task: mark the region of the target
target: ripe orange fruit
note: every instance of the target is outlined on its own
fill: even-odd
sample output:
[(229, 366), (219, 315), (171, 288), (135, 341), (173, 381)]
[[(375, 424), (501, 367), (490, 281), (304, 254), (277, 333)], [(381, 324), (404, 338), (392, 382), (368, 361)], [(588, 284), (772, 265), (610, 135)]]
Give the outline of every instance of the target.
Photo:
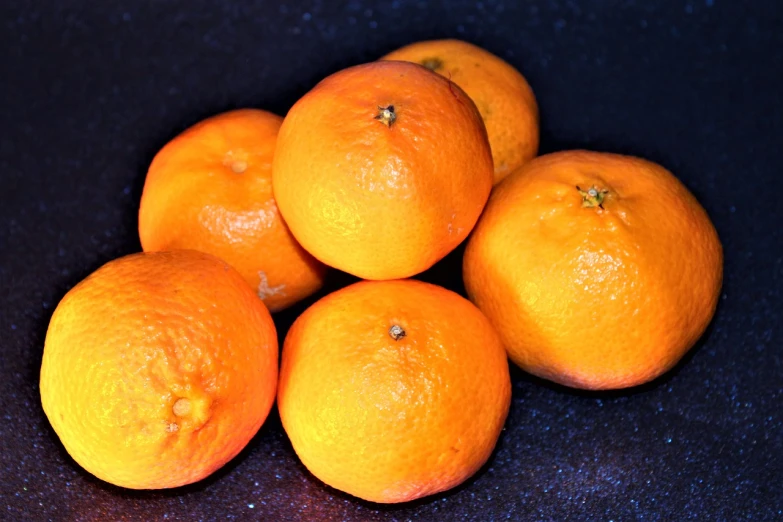
[(154, 158), (146, 178), (139, 213), (139, 234), (144, 251), (192, 249), (216, 255), (236, 268), (272, 311), (278, 311), (313, 293), (322, 285), (325, 269), (296, 242), (279, 214), (272, 192), (272, 163), (276, 139), (283, 118), (261, 110), (246, 109), (228, 112), (209, 118), (193, 126), (168, 143)]
[(418, 63), (448, 78), (462, 88), (474, 101), (485, 123), (494, 162), (494, 183), (498, 183), (510, 173), (537, 155), (539, 141), (539, 119), (537, 103), (533, 92), (525, 78), (512, 66), (497, 56), (477, 46), (458, 40), (435, 40), (415, 43), (401, 48), (383, 57), (382, 60), (401, 60)]
[(650, 381), (675, 365), (704, 331), (715, 311), (722, 280), (722, 247), (712, 223), (695, 198), (670, 172), (651, 162), (627, 156), (581, 151), (548, 154), (530, 162), (497, 187), (467, 246), (464, 256), (464, 279), (469, 296), (495, 325), (513, 361), (530, 373), (568, 386), (590, 389), (624, 388)]
[(489, 322), (469, 301), (444, 288), (413, 280), (359, 282), (329, 295), (306, 310), (296, 321), (285, 339), (277, 401), (283, 425), (303, 465), (326, 484), (366, 500), (387, 503), (409, 501), (454, 487), (475, 473), (490, 456), (506, 418), (510, 402), (510, 379), (505, 351)]
[(107, 263), (68, 292), (56, 308), (47, 332), (40, 378), (40, 391), (44, 411), (66, 449), (76, 462), (100, 479), (122, 487), (138, 489), (170, 488), (198, 481), (224, 465), (248, 443), (267, 417), (275, 397), (278, 353), (276, 331), (269, 312), (240, 275), (226, 263), (210, 255), (193, 251), (182, 250), (131, 255)]
[(387, 279), (407, 277), (428, 269), (465, 239), (481, 213), (492, 186), (492, 160), (484, 126), (473, 102), (454, 84), (420, 66), (404, 62), (376, 62), (345, 69), (325, 79), (293, 106), (282, 125), (275, 154), (273, 174), (275, 197), (288, 226), (304, 248), (325, 263), (365, 279)]

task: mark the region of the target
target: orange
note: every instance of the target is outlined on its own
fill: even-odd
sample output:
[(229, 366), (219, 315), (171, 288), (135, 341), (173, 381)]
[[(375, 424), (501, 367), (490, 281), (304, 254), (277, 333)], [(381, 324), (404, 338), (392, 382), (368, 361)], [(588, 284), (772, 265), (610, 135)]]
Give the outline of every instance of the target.
[(459, 87), (424, 67), (404, 62), (376, 62), (346, 69), (326, 78), (292, 107), (280, 130), (273, 168), (274, 194), (286, 222), (303, 247), (324, 263), (365, 279), (391, 279), (412, 276), (430, 267), (464, 240), (480, 215), (492, 187), (492, 160), (484, 126), (474, 104)]
[(526, 79), (511, 65), (488, 51), (469, 43), (457, 40), (436, 40), (415, 43), (399, 49), (383, 57), (384, 60), (401, 60), (418, 63), (448, 78), (462, 88), (474, 101), (485, 123), (494, 162), (494, 182), (498, 183), (511, 172), (537, 155), (539, 141), (539, 117), (536, 99)]
[(233, 266), (257, 292), (271, 311), (278, 311), (313, 293), (322, 285), (325, 269), (296, 242), (280, 215), (272, 193), (272, 163), (276, 140), (282, 118), (261, 110), (245, 109), (228, 112), (209, 118), (188, 129), (170, 142), (155, 156), (146, 178), (139, 213), (139, 234), (144, 251), (192, 249), (216, 255)]
[(106, 264), (69, 291), (56, 308), (47, 331), (40, 378), (40, 392), (44, 411), (68, 453), (91, 474), (118, 486), (137, 489), (171, 488), (198, 481), (224, 465), (248, 443), (267, 417), (275, 397), (278, 353), (276, 332), (270, 314), (241, 276), (224, 262), (208, 254), (185, 250), (129, 255)]
[(505, 352), (489, 322), (469, 301), (444, 288), (413, 280), (359, 282), (327, 296), (302, 313), (289, 331), (284, 344), (279, 386), (278, 405), (283, 425), (302, 463), (326, 484), (366, 500), (385, 503), (408, 501), (452, 488), (474, 474), (489, 458), (506, 418), (510, 401), (510, 378)]
[(624, 388), (650, 381), (673, 367), (703, 333), (715, 311), (722, 280), (722, 248), (716, 232), (703, 208), (681, 182), (659, 165), (634, 157), (583, 151), (569, 151), (539, 157), (517, 171), (496, 188), (466, 248), (464, 256), (464, 279), (469, 296), (494, 324), (512, 360), (529, 373), (569, 386), (590, 389)]

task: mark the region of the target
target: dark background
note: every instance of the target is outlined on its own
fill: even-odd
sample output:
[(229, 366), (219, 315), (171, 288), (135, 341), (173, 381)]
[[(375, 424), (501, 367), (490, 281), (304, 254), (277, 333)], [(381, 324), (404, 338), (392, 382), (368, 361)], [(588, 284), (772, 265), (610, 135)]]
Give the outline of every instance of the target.
[[(0, 519), (6, 520), (248, 520), (404, 520), (408, 519), (531, 520), (783, 520), (783, 375), (781, 321), (783, 282), (781, 151), (783, 143), (783, 8), (779, 2), (713, 0), (675, 1), (460, 1), (428, 6), (426, 2), (303, 2), (301, 8), (254, 1), (237, 5), (199, 0), (143, 2), (3, 1), (0, 11)], [(491, 460), (467, 485), (412, 504), (386, 507), (361, 502), (321, 485), (297, 460), (274, 412), (240, 457), (202, 483), (172, 491), (136, 492), (116, 488), (91, 477), (68, 457), (41, 411), (37, 380), (46, 328), (54, 307), (67, 290), (106, 261), (140, 249), (135, 218), (145, 172), (155, 152), (181, 130), (207, 116), (235, 107), (254, 106), (282, 113), (321, 78), (344, 67), (372, 60), (411, 41), (452, 36), (477, 43), (514, 64), (527, 76), (537, 95), (542, 115), (542, 152), (579, 147), (638, 154), (668, 166), (694, 193), (714, 220), (725, 249), (725, 282), (716, 318), (702, 341), (671, 374), (641, 389), (596, 395), (553, 387), (513, 370), (513, 402), (507, 426)], [(422, 277), (461, 291), (459, 250)], [(277, 317), (282, 334), (303, 305)], [(330, 289), (346, 282), (335, 275)]]

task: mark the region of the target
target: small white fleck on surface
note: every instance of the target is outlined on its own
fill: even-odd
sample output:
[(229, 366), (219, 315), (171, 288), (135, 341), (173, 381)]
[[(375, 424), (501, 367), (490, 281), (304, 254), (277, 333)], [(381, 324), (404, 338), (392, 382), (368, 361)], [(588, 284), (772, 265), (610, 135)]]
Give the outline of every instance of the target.
[(283, 284), (275, 286), (270, 286), (268, 280), (267, 276), (264, 271), (259, 271), (258, 273), (260, 280), (257, 291), (258, 296), (262, 299), (277, 295), (284, 296), (286, 295), (284, 290), (286, 286)]

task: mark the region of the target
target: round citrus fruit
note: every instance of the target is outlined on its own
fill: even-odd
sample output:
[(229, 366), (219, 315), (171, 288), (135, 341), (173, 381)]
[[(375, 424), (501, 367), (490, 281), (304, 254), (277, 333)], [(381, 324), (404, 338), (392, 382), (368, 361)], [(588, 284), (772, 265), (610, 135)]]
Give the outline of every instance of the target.
[(512, 360), (529, 373), (569, 386), (590, 389), (609, 389), (629, 387), (650, 381), (675, 365), (703, 333), (715, 311), (722, 280), (722, 247), (712, 223), (693, 195), (669, 171), (651, 162), (627, 156), (573, 150), (535, 158), (497, 187), (467, 246), (464, 258), (464, 279), (469, 296), (495, 325)]
[(278, 131), (283, 118), (261, 110), (246, 109), (228, 112), (209, 118), (188, 129), (166, 145), (154, 158), (146, 178), (139, 213), (139, 234), (144, 251), (192, 249), (210, 253), (223, 259), (239, 271), (271, 311), (278, 311), (313, 293), (322, 285), (325, 269), (296, 242), (280, 215), (272, 193), (272, 162)]
[(262, 425), (275, 399), (278, 351), (275, 328), (268, 310), (238, 273), (219, 258), (193, 251), (182, 250), (130, 255), (108, 263), (70, 290), (56, 308), (47, 331), (40, 378), (40, 391), (44, 411), (66, 449), (76, 462), (100, 479), (122, 487), (138, 489), (170, 488), (198, 481), (221, 467), (243, 448)]
[(278, 399), (281, 420), (298, 456), (309, 470), (328, 485), (369, 501), (388, 503), (408, 501), (454, 487), (472, 475), (488, 459), (502, 429), (510, 404), (510, 379), (505, 351), (487, 319), (469, 301), (443, 288), (413, 280), (359, 282), (321, 299), (298, 318), (284, 340)]
[(512, 66), (497, 56), (477, 46), (458, 40), (436, 40), (415, 43), (399, 49), (385, 56), (383, 60), (401, 60), (418, 63), (448, 78), (462, 88), (475, 103), (485, 123), (494, 162), (494, 183), (498, 182), (537, 154), (539, 142), (539, 119), (537, 103), (533, 92), (525, 78)]
[(390, 279), (412, 276), (430, 267), (465, 239), (481, 213), (492, 186), (492, 160), (484, 126), (473, 102), (458, 86), (421, 66), (405, 62), (376, 62), (346, 69), (326, 78), (292, 107), (280, 130), (273, 168), (274, 194), (281, 212), (294, 235), (311, 254), (325, 263), (365, 279)]

